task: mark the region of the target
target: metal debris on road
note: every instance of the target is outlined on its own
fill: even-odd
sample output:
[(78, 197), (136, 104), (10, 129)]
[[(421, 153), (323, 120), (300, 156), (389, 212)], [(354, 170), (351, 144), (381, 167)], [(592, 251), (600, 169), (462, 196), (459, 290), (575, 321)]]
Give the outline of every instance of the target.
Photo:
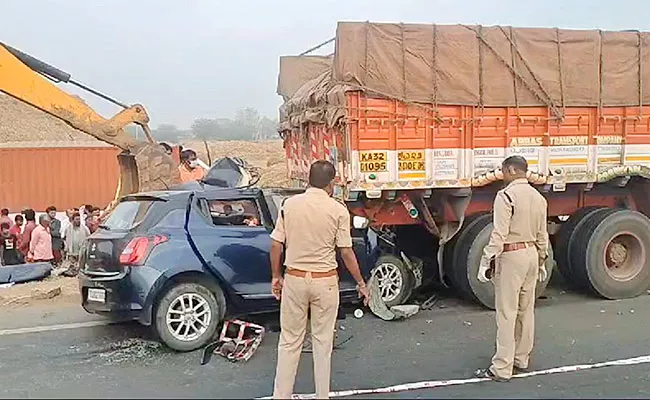
[(264, 327), (256, 324), (235, 319), (224, 322), (218, 341), (209, 344), (204, 350), (201, 365), (207, 364), (210, 360), (213, 354), (218, 354), (232, 362), (243, 361), (248, 361), (256, 351), (260, 344), (265, 333)]
[(468, 326), (472, 326), (472, 323), (468, 321), (464, 321), (464, 323), (463, 321), (464, 325)]
[(420, 305), (420, 309), (423, 310), (431, 310), (436, 303), (438, 302), (439, 298), (439, 297), (435, 294), (431, 296)]

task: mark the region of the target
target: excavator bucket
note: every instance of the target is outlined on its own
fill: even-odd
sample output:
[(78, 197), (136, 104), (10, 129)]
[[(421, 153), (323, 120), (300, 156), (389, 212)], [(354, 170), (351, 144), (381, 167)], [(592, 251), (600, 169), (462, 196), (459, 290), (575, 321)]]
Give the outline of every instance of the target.
[(118, 160), (120, 168), (120, 180), (116, 196), (118, 197), (139, 192), (145, 192), (161, 190), (166, 190), (180, 183), (180, 177), (177, 164), (170, 156), (166, 154), (164, 148), (157, 144), (142, 143), (130, 152), (123, 152), (118, 155)]

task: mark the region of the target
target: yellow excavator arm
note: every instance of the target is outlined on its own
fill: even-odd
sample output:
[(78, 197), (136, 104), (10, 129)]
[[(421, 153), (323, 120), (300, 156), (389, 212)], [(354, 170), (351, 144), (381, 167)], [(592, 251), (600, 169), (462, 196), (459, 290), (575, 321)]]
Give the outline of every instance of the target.
[[(116, 197), (138, 192), (166, 189), (180, 182), (179, 172), (174, 161), (154, 139), (148, 125), (149, 117), (144, 107), (138, 104), (130, 106), (125, 105), (72, 79), (71, 75), (18, 50), (0, 42), (0, 91), (37, 108), (64, 121), (73, 127), (97, 139), (124, 150), (118, 157), (120, 168), (120, 180), (117, 191)], [(81, 99), (62, 90), (50, 81), (70, 83), (124, 108), (121, 112), (109, 119), (104, 118), (96, 112)], [(124, 127), (133, 123), (140, 125), (144, 131), (148, 142), (140, 142), (126, 132)]]

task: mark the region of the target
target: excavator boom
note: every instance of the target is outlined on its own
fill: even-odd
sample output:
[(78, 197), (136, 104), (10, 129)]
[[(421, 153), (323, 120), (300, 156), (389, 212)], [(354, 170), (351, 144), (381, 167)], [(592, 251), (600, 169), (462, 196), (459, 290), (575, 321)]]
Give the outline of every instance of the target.
[[(64, 121), (73, 127), (99, 140), (110, 144), (124, 150), (118, 157), (120, 168), (120, 180), (116, 196), (119, 197), (136, 192), (166, 189), (180, 182), (179, 174), (174, 161), (154, 139), (148, 126), (149, 117), (144, 107), (138, 104), (130, 106), (121, 103), (72, 79), (71, 75), (14, 48), (0, 42), (0, 91), (41, 110)], [(70, 83), (124, 108), (121, 112), (109, 119), (104, 118), (78, 97), (65, 92), (50, 81)], [(124, 127), (133, 123), (143, 127), (148, 143), (140, 142), (126, 132)]]

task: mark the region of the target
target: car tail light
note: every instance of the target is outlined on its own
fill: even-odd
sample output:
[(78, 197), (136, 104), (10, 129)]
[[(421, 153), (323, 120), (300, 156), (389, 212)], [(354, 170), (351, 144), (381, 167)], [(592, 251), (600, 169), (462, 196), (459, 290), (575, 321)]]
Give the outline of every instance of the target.
[(158, 245), (167, 241), (168, 237), (164, 235), (156, 235), (152, 237), (144, 236), (133, 238), (127, 245), (122, 252), (119, 259), (120, 263), (124, 265), (142, 265), (153, 248)]

